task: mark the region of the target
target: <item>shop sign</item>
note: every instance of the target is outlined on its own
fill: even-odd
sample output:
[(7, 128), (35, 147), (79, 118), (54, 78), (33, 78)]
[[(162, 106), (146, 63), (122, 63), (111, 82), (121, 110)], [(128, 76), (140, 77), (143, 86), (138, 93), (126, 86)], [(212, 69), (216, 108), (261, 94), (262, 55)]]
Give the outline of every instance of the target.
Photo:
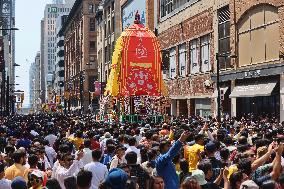
[(244, 77), (247, 78), (253, 77), (257, 77), (261, 76), (261, 70), (254, 70), (252, 71), (245, 71), (244, 73)]

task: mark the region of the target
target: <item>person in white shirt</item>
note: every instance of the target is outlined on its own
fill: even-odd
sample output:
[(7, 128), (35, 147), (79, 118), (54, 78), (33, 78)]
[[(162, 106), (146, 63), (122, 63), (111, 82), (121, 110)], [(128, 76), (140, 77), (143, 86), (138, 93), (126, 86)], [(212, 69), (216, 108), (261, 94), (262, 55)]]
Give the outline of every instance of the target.
[(11, 189), (11, 181), (7, 179), (3, 178), (5, 177), (5, 175), (4, 171), (5, 167), (3, 163), (0, 163), (0, 188), (3, 189)]
[(139, 143), (143, 137), (141, 136), (140, 131), (141, 130), (137, 129), (135, 131), (135, 135), (134, 136), (136, 140), (137, 144), (139, 144)]
[(105, 151), (106, 145), (106, 141), (110, 139), (112, 139), (112, 137), (110, 133), (108, 132), (106, 132), (102, 138), (101, 136), (101, 140), (100, 145), (102, 151)]
[(108, 173), (107, 167), (101, 163), (100, 164), (100, 160), (102, 156), (102, 151), (100, 150), (94, 150), (92, 153), (93, 162), (90, 163), (84, 166), (84, 170), (86, 170), (92, 172), (92, 182), (91, 189), (98, 189), (99, 185), (103, 182), (106, 177)]
[(84, 155), (82, 151), (80, 151), (77, 155), (77, 157), (74, 161), (74, 157), (70, 154), (66, 154), (62, 155), (63, 160), (58, 162), (60, 162), (60, 164), (57, 168), (55, 175), (54, 173), (54, 178), (57, 179), (62, 189), (65, 189), (64, 182), (65, 178), (72, 176), (77, 172), (77, 174), (82, 167), (83, 167), (81, 159), (83, 156)]
[(132, 137), (128, 139), (129, 148), (127, 148), (126, 152), (125, 150), (125, 154), (126, 154), (133, 151), (134, 152), (137, 154), (137, 164), (140, 164), (141, 162), (141, 158), (140, 149), (136, 148), (136, 139), (133, 137)]
[(47, 140), (43, 140), (45, 141), (43, 142), (45, 150), (46, 156), (51, 167), (52, 169), (54, 165), (54, 161), (56, 158), (57, 154), (55, 150), (53, 149), (54, 148), (49, 146), (49, 142)]
[(83, 151), (84, 155), (81, 160), (82, 161), (84, 166), (89, 163), (91, 163), (93, 159), (92, 158), (92, 150), (90, 149), (91, 147), (91, 141), (88, 139), (87, 138), (84, 142), (84, 147)]
[(57, 135), (56, 137), (52, 132), (52, 130), (50, 130), (49, 133), (44, 139), (48, 141), (50, 146), (53, 147), (54, 144), (57, 139)]
[(110, 169), (108, 170), (114, 169), (112, 168), (117, 168), (118, 166), (119, 165), (125, 163), (126, 163), (126, 161), (124, 157), (125, 153), (125, 148), (124, 146), (121, 146), (117, 147), (117, 148), (115, 152), (115, 156), (112, 159), (110, 165)]

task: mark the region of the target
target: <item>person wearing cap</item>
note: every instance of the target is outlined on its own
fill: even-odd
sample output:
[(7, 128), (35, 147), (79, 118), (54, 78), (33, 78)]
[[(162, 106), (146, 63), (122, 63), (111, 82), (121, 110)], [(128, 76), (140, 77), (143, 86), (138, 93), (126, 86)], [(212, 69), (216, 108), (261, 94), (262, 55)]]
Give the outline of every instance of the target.
[(111, 138), (111, 134), (108, 132), (107, 132), (103, 135), (105, 136), (101, 138), (103, 138), (100, 143), (101, 150), (104, 151), (106, 147), (106, 143), (108, 139), (109, 141)]
[(179, 187), (179, 180), (178, 176), (176, 172), (175, 166), (172, 161), (174, 157), (178, 154), (181, 148), (183, 143), (185, 142), (189, 135), (189, 133), (185, 131), (181, 135), (179, 139), (174, 143), (172, 147), (171, 147), (169, 142), (161, 142), (159, 147), (160, 149), (161, 154), (159, 155), (155, 161), (157, 174), (163, 178), (165, 182), (165, 189), (178, 189)]
[(0, 188), (3, 189), (11, 189), (11, 181), (7, 179), (4, 177), (5, 175), (4, 171), (5, 167), (5, 165), (4, 164), (0, 162)]
[(213, 142), (212, 141), (208, 142), (205, 146), (205, 150), (207, 158), (210, 162), (212, 166), (213, 175), (212, 176), (210, 180), (212, 182), (217, 178), (220, 173), (220, 171), (222, 167), (222, 163), (221, 161), (216, 159), (215, 154), (217, 147), (216, 149), (216, 144)]
[(259, 189), (259, 186), (252, 180), (247, 180), (243, 182), (242, 183), (240, 187), (242, 189), (242, 188), (249, 189)]
[(13, 189), (28, 189), (27, 184), (27, 183), (24, 178), (20, 177), (22, 176), (18, 176), (16, 177), (12, 180), (11, 187)]
[(39, 170), (36, 170), (32, 171), (29, 175), (29, 176), (28, 180), (30, 185), (31, 185), (30, 189), (41, 189), (43, 188), (43, 184), (44, 176), (43, 172)]
[(217, 187), (219, 186), (213, 183), (209, 182), (206, 181), (204, 172), (201, 170), (197, 169), (193, 171), (191, 177), (195, 178), (198, 183), (201, 187), (203, 189), (220, 189), (220, 187)]
[(109, 188), (110, 189), (126, 189), (127, 179), (128, 181), (128, 176), (126, 172), (121, 169), (117, 168), (115, 168), (110, 171), (105, 180), (105, 186)]
[[(28, 164), (30, 168), (28, 170), (27, 168), (28, 174), (33, 172), (34, 171), (41, 171), (38, 167), (38, 163), (39, 159), (37, 155), (33, 154), (30, 154), (28, 158)], [(46, 172), (42, 171), (42, 173), (44, 176), (43, 182), (43, 186), (45, 186), (46, 182), (47, 182), (48, 176)]]

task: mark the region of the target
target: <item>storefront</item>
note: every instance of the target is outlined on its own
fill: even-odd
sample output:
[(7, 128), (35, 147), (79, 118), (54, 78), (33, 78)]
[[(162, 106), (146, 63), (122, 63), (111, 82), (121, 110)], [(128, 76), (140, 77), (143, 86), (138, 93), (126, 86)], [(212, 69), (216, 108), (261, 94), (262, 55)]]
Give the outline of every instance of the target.
[(210, 115), (211, 115), (211, 99), (209, 98), (201, 98), (199, 99), (194, 99), (195, 103), (195, 115), (198, 115), (202, 117), (206, 117)]
[(230, 98), (236, 98), (236, 116), (238, 117), (245, 116), (251, 113), (256, 116), (264, 115), (280, 117), (280, 95), (279, 80), (279, 76), (269, 76), (267, 77), (263, 77), (252, 79), (237, 80), (236, 85), (230, 94)]
[[(236, 116), (240, 118), (245, 115), (252, 114), (256, 116), (263, 115), (274, 116), (278, 118), (282, 121), (284, 120), (284, 63), (279, 63), (277, 64), (270, 64), (249, 68), (232, 71), (222, 72), (220, 75), (219, 83), (231, 83), (226, 85), (228, 88), (230, 84), (232, 86), (228, 89), (224, 87), (220, 89), (227, 90), (225, 93), (224, 101), (230, 101), (231, 116)], [(212, 79), (216, 82), (216, 75), (212, 75)], [(217, 91), (215, 91), (212, 97), (215, 95), (217, 99)], [(223, 115), (225, 113), (222, 111)]]

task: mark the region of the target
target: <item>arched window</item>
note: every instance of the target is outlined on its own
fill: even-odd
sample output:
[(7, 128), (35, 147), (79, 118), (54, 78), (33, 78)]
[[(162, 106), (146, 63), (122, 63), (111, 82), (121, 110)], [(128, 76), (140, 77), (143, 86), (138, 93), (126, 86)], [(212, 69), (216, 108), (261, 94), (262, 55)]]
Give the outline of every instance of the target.
[(280, 48), (279, 39), (279, 22), (278, 11), (275, 7), (268, 5), (259, 5), (246, 13), (241, 20), (238, 25), (238, 36), (239, 66), (242, 66), (252, 64), (268, 62), (275, 60), (279, 60), (279, 46)]

